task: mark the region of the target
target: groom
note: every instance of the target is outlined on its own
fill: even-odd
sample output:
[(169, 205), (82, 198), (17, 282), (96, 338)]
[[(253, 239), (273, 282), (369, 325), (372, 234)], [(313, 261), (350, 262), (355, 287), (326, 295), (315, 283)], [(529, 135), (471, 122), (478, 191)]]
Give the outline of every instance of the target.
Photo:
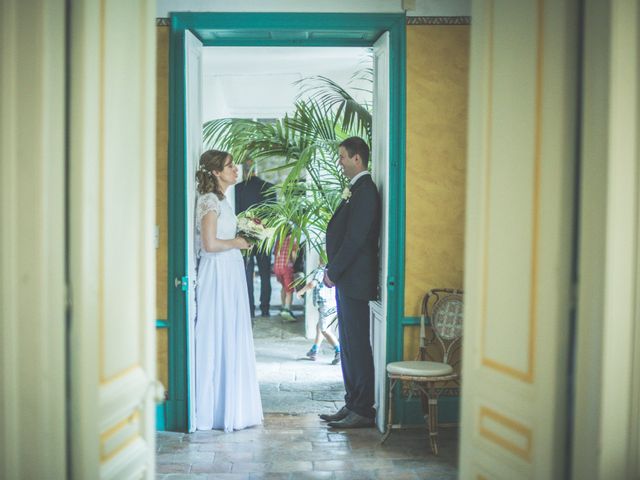
[(341, 361), (345, 391), (345, 406), (333, 415), (319, 415), (330, 427), (341, 428), (369, 427), (374, 425), (374, 369), (370, 338), (370, 322), (368, 301), (376, 298), (378, 282), (378, 242), (380, 223), (380, 201), (377, 189), (367, 169), (369, 158), (369, 148), (365, 141), (358, 137), (350, 137), (339, 145), (339, 163), (345, 176), (350, 180), (349, 187), (343, 191), (342, 200), (328, 224), (326, 235), (326, 249), (328, 260), (323, 282), (329, 287), (335, 286), (338, 309), (338, 321), (341, 349)]

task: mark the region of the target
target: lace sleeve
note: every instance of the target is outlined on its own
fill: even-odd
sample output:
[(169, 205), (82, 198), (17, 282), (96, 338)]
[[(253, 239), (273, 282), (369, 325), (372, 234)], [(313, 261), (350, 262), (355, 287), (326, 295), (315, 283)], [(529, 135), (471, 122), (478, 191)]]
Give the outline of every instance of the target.
[(212, 193), (208, 193), (198, 198), (196, 213), (196, 217), (198, 228), (200, 227), (202, 219), (206, 214), (213, 211), (218, 215), (220, 214), (220, 206), (218, 198)]

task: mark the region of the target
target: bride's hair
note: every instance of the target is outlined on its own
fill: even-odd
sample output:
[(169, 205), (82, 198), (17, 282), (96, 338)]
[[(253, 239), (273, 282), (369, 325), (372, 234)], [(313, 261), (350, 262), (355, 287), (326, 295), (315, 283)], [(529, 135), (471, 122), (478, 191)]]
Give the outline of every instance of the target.
[(199, 167), (196, 173), (196, 178), (197, 190), (199, 194), (214, 193), (221, 200), (225, 198), (224, 194), (221, 190), (219, 183), (213, 172), (223, 172), (227, 157), (232, 157), (229, 153), (223, 151), (213, 150), (206, 150), (201, 156), (199, 162)]

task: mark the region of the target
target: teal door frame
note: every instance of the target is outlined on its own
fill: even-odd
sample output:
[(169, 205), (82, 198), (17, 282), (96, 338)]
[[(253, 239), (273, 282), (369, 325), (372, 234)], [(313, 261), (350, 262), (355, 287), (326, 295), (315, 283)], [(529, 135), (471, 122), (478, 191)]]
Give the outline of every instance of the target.
[(387, 362), (401, 359), (403, 352), (405, 226), (405, 93), (406, 35), (404, 14), (275, 13), (172, 13), (170, 38), (168, 194), (168, 284), (169, 396), (165, 404), (165, 429), (176, 431), (188, 431), (188, 389), (189, 381), (187, 367), (188, 350), (186, 293), (176, 285), (176, 279), (183, 280), (187, 273), (186, 242), (186, 191), (185, 164), (186, 152), (184, 31), (189, 29), (207, 46), (288, 46), (313, 47), (317, 46), (370, 47), (385, 32), (389, 32), (390, 48), (389, 64), (390, 72), (390, 149), (388, 187), (389, 207), (389, 221), (388, 242), (389, 248), (387, 294)]

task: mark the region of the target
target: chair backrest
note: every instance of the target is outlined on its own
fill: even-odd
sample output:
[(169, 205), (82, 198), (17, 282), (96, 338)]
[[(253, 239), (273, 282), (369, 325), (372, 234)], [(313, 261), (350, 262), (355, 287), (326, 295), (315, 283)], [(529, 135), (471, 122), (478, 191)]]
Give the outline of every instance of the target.
[(426, 318), (429, 318), (433, 332), (443, 351), (443, 362), (448, 363), (453, 352), (459, 347), (463, 331), (463, 291), (455, 289), (432, 289), (423, 297), (421, 317), (420, 339), (420, 352), (422, 357), (425, 354), (427, 345), (425, 324)]

